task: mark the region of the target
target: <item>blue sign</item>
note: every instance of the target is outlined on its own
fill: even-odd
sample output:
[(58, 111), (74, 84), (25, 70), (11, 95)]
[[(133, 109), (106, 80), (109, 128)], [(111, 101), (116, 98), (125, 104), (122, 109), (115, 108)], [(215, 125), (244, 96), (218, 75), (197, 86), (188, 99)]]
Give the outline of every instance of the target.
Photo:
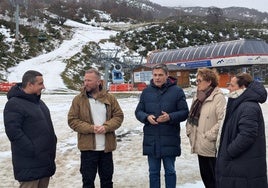
[(177, 66), (181, 68), (194, 68), (207, 67), (211, 67), (212, 65), (210, 60), (204, 60), (206, 61), (201, 61), (189, 62), (177, 63)]
[(112, 82), (114, 83), (118, 83), (116, 84), (120, 83), (124, 83), (124, 80), (123, 75), (121, 71), (113, 70), (112, 73)]

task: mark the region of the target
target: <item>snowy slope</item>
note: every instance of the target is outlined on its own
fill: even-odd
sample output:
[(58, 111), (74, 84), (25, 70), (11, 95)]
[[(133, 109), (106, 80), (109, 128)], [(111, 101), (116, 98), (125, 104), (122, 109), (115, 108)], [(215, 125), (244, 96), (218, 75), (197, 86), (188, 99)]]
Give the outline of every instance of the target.
[(64, 70), (66, 65), (63, 60), (70, 58), (75, 54), (81, 51), (82, 47), (90, 41), (98, 42), (102, 39), (108, 39), (111, 35), (115, 35), (117, 33), (114, 31), (109, 31), (105, 30), (101, 27), (95, 27), (68, 20), (65, 25), (73, 27), (74, 34), (71, 40), (67, 40), (62, 43), (59, 48), (49, 53), (41, 55), (37, 57), (27, 60), (21, 62), (15, 67), (8, 69), (7, 78), (9, 82), (20, 82), (24, 72), (30, 69), (40, 71), (44, 76), (45, 85), (47, 90), (66, 89), (66, 87), (61, 79), (60, 75)]

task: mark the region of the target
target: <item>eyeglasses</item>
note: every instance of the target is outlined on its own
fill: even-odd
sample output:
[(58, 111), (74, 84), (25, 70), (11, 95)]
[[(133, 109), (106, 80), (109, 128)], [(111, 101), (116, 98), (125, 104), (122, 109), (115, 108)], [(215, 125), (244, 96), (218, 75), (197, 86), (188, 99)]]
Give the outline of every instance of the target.
[(197, 85), (198, 84), (202, 82), (204, 80), (198, 79), (196, 81)]

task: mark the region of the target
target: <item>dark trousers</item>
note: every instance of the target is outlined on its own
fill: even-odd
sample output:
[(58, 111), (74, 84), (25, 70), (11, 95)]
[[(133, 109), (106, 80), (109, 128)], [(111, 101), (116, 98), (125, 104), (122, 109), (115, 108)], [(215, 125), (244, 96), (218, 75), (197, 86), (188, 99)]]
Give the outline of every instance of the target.
[(80, 171), (82, 175), (83, 187), (84, 188), (93, 188), (95, 187), (94, 183), (97, 171), (99, 175), (101, 188), (112, 188), (113, 184), (112, 179), (114, 170), (112, 152), (106, 153), (103, 152), (105, 151), (81, 151), (81, 164)]
[(215, 168), (216, 158), (214, 157), (206, 157), (198, 155), (199, 166), (200, 170), (201, 177), (204, 184), (206, 188), (216, 188), (215, 175)]

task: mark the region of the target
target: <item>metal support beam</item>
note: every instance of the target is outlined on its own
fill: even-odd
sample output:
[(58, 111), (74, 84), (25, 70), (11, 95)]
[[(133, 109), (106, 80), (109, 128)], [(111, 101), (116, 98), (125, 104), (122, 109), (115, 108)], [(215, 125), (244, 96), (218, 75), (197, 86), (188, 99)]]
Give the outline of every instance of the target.
[(17, 2), (16, 6), (15, 19), (16, 25), (16, 29), (15, 38), (17, 42), (19, 39), (19, 5)]
[(107, 91), (108, 88), (108, 84), (109, 74), (109, 70), (111, 66), (111, 64), (107, 62), (105, 62), (105, 67), (104, 82), (105, 86), (104, 86)]

